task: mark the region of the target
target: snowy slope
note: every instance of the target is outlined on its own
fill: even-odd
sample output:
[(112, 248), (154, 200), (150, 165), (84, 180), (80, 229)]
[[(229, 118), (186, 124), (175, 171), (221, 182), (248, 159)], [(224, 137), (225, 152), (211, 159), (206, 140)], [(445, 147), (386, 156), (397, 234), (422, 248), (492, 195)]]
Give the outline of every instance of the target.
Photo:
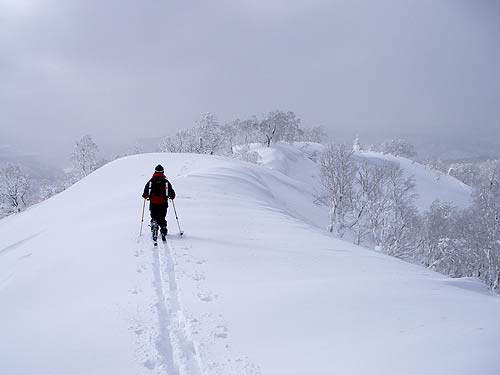
[[(25, 212), (0, 221), (0, 333), (0, 374), (361, 374), (469, 374), (492, 375), (500, 374), (500, 298), (492, 295), (474, 280), (451, 280), (425, 269), (334, 239), (315, 225), (327, 219), (325, 209), (313, 204), (307, 176), (293, 175), (296, 163), (306, 165), (304, 157), (289, 162), (289, 177), (277, 170), (216, 157), (196, 155), (148, 154), (124, 158), (110, 163), (61, 194)], [(163, 163), (178, 195), (176, 205), (186, 238), (175, 237), (176, 223), (169, 211), (170, 238), (155, 251), (146, 235), (138, 239), (142, 189), (156, 163)]]
[(417, 198), (416, 203), (418, 208), (422, 211), (428, 209), (433, 202), (438, 199), (442, 202), (446, 202), (461, 208), (467, 207), (471, 202), (471, 188), (453, 177), (434, 170), (428, 169), (423, 165), (403, 157), (396, 157), (392, 155), (368, 151), (356, 152), (355, 156), (360, 160), (367, 161), (368, 163), (377, 164), (388, 161), (398, 163), (403, 170), (406, 176), (412, 176), (415, 178)]
[[(399, 163), (406, 177), (413, 176), (415, 180), (417, 197), (416, 204), (420, 211), (426, 211), (435, 200), (449, 203), (461, 208), (467, 207), (471, 201), (471, 188), (453, 177), (428, 168), (423, 165), (403, 157), (396, 157), (392, 155), (368, 151), (354, 153), (356, 160), (374, 165), (379, 165), (389, 162)], [(275, 145), (271, 148), (263, 147), (257, 147), (253, 149), (262, 157), (259, 163), (268, 168), (279, 171), (286, 175), (304, 182), (315, 192), (319, 191), (321, 188), (318, 184), (320, 174), (318, 165), (314, 162), (324, 149), (324, 145), (306, 142), (299, 142), (293, 145), (283, 143)]]

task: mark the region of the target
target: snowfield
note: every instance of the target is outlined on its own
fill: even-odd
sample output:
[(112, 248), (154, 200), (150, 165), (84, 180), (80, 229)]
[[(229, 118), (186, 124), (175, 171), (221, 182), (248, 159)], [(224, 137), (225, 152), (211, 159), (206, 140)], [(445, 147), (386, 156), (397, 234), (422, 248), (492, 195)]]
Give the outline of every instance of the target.
[[(500, 300), (475, 279), (453, 280), (425, 269), (334, 238), (324, 230), (328, 221), (327, 208), (314, 204), (317, 172), (310, 146), (303, 150), (284, 145), (259, 150), (262, 166), (213, 156), (180, 154), (146, 154), (123, 158), (108, 164), (64, 192), (24, 212), (0, 221), (0, 375), (48, 374), (53, 375), (81, 374), (258, 375), (328, 374), (417, 375), (496, 375), (500, 374)], [(169, 209), (169, 241), (154, 249), (148, 235), (147, 216), (143, 236), (139, 237), (142, 190), (157, 163), (163, 164), (177, 194), (176, 205), (185, 237), (179, 238), (173, 211)], [(424, 190), (432, 192), (442, 187), (429, 180)]]

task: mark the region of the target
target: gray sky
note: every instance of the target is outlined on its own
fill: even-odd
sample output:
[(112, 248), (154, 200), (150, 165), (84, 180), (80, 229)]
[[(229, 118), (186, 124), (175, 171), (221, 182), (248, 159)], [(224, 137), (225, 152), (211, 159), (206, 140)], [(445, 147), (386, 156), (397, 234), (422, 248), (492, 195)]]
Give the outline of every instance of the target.
[(334, 134), (346, 133), (402, 135), (407, 134), (434, 134), (486, 138), (500, 135), (500, 0), (222, 0), (201, 1), (191, 0), (0, 0), (0, 144), (10, 143), (42, 154), (65, 155), (71, 151), (74, 139), (88, 133), (104, 148), (129, 142), (138, 137), (161, 136), (190, 125), (205, 111), (215, 112), (223, 122), (277, 109), (293, 110), (302, 118), (304, 125), (323, 125)]

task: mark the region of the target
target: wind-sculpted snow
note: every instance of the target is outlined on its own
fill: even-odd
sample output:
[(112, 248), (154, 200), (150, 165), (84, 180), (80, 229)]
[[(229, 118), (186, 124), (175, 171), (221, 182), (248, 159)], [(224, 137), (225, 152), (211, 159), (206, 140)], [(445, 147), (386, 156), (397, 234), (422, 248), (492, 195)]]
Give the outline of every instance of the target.
[[(500, 299), (483, 289), (473, 280), (455, 281), (424, 269), (335, 239), (323, 230), (327, 219), (327, 208), (314, 204), (317, 177), (311, 152), (296, 152), (285, 147), (262, 151), (262, 166), (212, 156), (180, 154), (149, 154), (123, 158), (106, 165), (66, 191), (22, 213), (0, 221), (0, 354), (0, 374), (133, 374), (226, 375), (333, 374), (470, 374), (493, 375), (500, 373)], [(142, 188), (159, 162), (163, 165), (177, 193), (176, 206), (185, 236), (179, 238), (173, 213), (169, 211), (169, 238), (155, 250), (146, 234), (139, 238)]]

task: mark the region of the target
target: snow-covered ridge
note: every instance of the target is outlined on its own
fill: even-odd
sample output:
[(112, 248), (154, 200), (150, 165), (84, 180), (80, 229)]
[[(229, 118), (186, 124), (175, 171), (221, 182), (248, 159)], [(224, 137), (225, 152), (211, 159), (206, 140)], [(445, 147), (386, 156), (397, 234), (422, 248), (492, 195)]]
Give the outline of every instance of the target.
[[(338, 240), (323, 231), (327, 209), (314, 204), (315, 165), (304, 152), (285, 145), (260, 151), (264, 167), (214, 156), (179, 154), (150, 154), (127, 157), (110, 163), (66, 191), (22, 213), (0, 221), (0, 298), (5, 308), (0, 309), (0, 373), (11, 374), (288, 374), (472, 374), (491, 375), (499, 373), (500, 300), (468, 280), (458, 283), (424, 269)], [(176, 223), (169, 211), (169, 242), (154, 251), (147, 236), (139, 237), (142, 189), (157, 163), (162, 163), (177, 193), (176, 206), (186, 238), (175, 237)]]
[(423, 165), (409, 159), (402, 157), (396, 157), (392, 155), (379, 153), (370, 151), (364, 151), (362, 152), (356, 152), (355, 156), (360, 160), (375, 164), (389, 161), (397, 163), (401, 166), (406, 176), (412, 176), (415, 178), (417, 198), (417, 207), (421, 210), (428, 209), (435, 200), (452, 204), (460, 208), (464, 208), (471, 204), (471, 188), (453, 177), (438, 171), (427, 168)]
[[(374, 165), (390, 162), (399, 164), (406, 177), (412, 176), (415, 180), (417, 197), (416, 204), (420, 211), (427, 210), (435, 200), (452, 204), (460, 208), (466, 208), (471, 202), (471, 188), (453, 177), (431, 169), (419, 163), (406, 158), (370, 151), (357, 151), (354, 155), (356, 160)], [(285, 144), (278, 144), (271, 148), (264, 148), (260, 147), (254, 150), (261, 156), (260, 163), (268, 168), (279, 171), (288, 176), (306, 183), (312, 190), (317, 191), (321, 188), (318, 184), (320, 173), (318, 167), (314, 161), (318, 159), (324, 149), (323, 145), (307, 142), (299, 142), (293, 145)]]

